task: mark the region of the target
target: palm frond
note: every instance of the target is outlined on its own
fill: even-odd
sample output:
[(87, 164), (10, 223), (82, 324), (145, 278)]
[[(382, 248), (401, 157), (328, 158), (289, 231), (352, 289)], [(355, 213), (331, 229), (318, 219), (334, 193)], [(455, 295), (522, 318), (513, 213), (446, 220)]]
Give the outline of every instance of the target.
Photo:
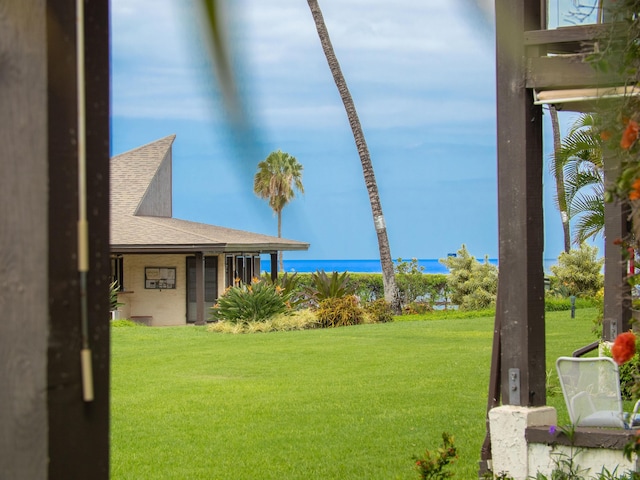
[(244, 121), (240, 97), (235, 79), (234, 70), (231, 58), (231, 51), (225, 28), (224, 29), (225, 22), (221, 6), (222, 2), (218, 0), (200, 0), (199, 5), (206, 23), (205, 28), (205, 32), (215, 68), (215, 72), (225, 105), (232, 119), (237, 123), (243, 123)]

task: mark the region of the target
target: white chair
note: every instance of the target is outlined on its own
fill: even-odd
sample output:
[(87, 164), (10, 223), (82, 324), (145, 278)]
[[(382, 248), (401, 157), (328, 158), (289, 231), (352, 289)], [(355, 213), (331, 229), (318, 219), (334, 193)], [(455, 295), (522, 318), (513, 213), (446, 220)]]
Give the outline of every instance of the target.
[(640, 419), (636, 419), (640, 401), (637, 402), (631, 415), (625, 414), (621, 397), (618, 366), (610, 357), (585, 358), (561, 357), (556, 360), (556, 367), (571, 422), (574, 426), (593, 427), (604, 427), (635, 428), (640, 427)]

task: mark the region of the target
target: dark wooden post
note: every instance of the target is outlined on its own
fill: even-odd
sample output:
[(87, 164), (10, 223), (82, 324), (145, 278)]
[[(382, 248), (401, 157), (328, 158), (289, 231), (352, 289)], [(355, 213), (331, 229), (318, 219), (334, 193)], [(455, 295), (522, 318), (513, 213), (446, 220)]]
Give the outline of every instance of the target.
[(4, 151), (0, 181), (0, 270), (2, 274), (0, 293), (3, 317), (0, 327), (0, 474), (4, 478), (109, 478), (109, 301), (108, 296), (109, 248), (109, 61), (108, 0), (86, 2), (87, 114), (87, 174), (89, 237), (89, 270), (86, 296), (93, 367), (94, 401), (84, 402), (80, 364), (81, 336), (77, 233), (78, 206), (76, 80), (75, 56), (76, 24), (74, 2), (67, 0), (4, 0), (0, 12), (0, 134)]
[(276, 252), (270, 254), (270, 260), (271, 278), (274, 283), (277, 279), (278, 273), (278, 268), (277, 264), (278, 258), (278, 253)]
[(499, 318), (501, 347), (500, 364), (502, 403), (526, 406), (540, 406), (546, 404), (545, 379), (544, 275), (543, 268), (542, 145), (542, 111), (540, 106), (534, 106), (532, 92), (525, 88), (525, 61), (524, 32), (541, 28), (541, 12), (539, 0), (496, 0), (496, 27), (498, 166), (499, 249), (499, 288), (496, 314)]
[(89, 267), (87, 279), (88, 335), (92, 356), (94, 401), (83, 401), (83, 384), (80, 366), (80, 352), (82, 347), (81, 300), (78, 278), (78, 172), (77, 135), (78, 129), (76, 63), (76, 17), (75, 2), (68, 0), (47, 0), (47, 120), (49, 194), (48, 220), (49, 234), (49, 347), (48, 351), (49, 479), (78, 478), (109, 479), (109, 382), (110, 338), (108, 289), (109, 253), (109, 5), (107, 0), (85, 2), (85, 33), (86, 99), (87, 207), (89, 230)]
[(109, 312), (108, 285), (109, 263), (109, 110), (108, 0), (86, 2), (87, 132), (87, 174), (89, 238), (89, 269), (86, 295), (93, 368), (94, 401), (84, 402), (80, 364), (81, 333), (77, 235), (78, 197), (76, 138), (77, 133), (75, 54), (76, 26), (74, 1), (66, 0), (4, 0), (0, 9), (0, 136), (4, 154), (0, 168), (0, 269), (2, 273), (0, 295), (3, 317), (0, 327), (0, 473), (3, 478), (107, 479), (109, 475)]
[[(631, 311), (631, 292), (630, 287), (625, 278), (628, 274), (626, 262), (623, 257), (620, 245), (615, 245), (614, 240), (627, 238), (629, 231), (628, 218), (630, 213), (628, 207), (617, 201), (610, 203), (606, 202), (604, 206), (605, 219), (604, 234), (605, 241), (604, 250), (605, 261), (604, 270), (604, 311), (602, 339), (608, 341), (614, 341), (617, 334), (630, 329)], [(620, 158), (610, 152), (605, 151), (604, 167), (605, 179), (605, 185), (609, 185), (612, 180), (617, 178), (620, 167)]]
[(0, 164), (0, 308), (2, 315), (0, 326), (0, 477), (14, 479), (46, 479), (48, 465), (47, 370), (48, 304), (47, 251), (48, 234), (47, 221), (47, 85), (46, 2), (42, 0), (4, 0), (0, 9), (0, 103), (0, 141), (3, 151)]
[(205, 261), (203, 252), (197, 252), (195, 256), (196, 298), (196, 318), (195, 325), (205, 325), (204, 309), (205, 297)]

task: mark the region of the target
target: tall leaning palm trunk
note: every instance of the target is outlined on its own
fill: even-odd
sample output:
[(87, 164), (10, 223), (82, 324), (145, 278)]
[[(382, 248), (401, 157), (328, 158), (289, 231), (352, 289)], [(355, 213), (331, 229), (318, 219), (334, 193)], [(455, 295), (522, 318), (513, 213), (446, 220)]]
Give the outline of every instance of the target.
[(571, 248), (571, 237), (569, 219), (569, 215), (567, 203), (564, 176), (564, 164), (558, 159), (562, 145), (558, 116), (557, 110), (554, 105), (550, 105), (549, 109), (552, 127), (554, 148), (553, 167), (552, 166), (556, 184), (556, 195), (557, 205), (560, 213), (563, 230), (564, 242), (564, 251), (568, 253)]
[(383, 214), (373, 168), (369, 152), (355, 106), (332, 46), (322, 13), (316, 0), (307, 0), (310, 8), (325, 56), (344, 105), (362, 165), (365, 182), (369, 196), (377, 236), (382, 269), (385, 300), (390, 303), (394, 311), (399, 312), (400, 308), (398, 290), (395, 280), (393, 263)]

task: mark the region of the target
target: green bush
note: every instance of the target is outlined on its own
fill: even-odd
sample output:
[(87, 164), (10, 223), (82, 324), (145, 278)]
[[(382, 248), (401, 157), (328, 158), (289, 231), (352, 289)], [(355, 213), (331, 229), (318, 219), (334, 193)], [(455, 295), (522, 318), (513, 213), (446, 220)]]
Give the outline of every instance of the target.
[(329, 277), (324, 270), (319, 270), (311, 275), (311, 286), (307, 287), (306, 292), (313, 305), (316, 305), (329, 298), (341, 298), (349, 295), (353, 295), (355, 291), (354, 286), (349, 282), (350, 278), (348, 271), (341, 274), (335, 271)]
[(274, 282), (271, 278), (270, 274), (264, 274), (261, 281), (273, 283), (276, 287), (276, 290), (287, 300), (288, 306), (295, 309), (301, 306), (306, 302), (306, 298), (303, 287), (301, 285), (301, 280), (297, 273), (290, 274), (286, 272), (283, 274), (278, 276)]
[(393, 312), (389, 303), (384, 300), (384, 298), (380, 298), (368, 303), (365, 307), (365, 311), (369, 318), (373, 323), (383, 323), (392, 322), (394, 318)]
[(224, 321), (212, 323), (207, 326), (207, 331), (218, 333), (243, 334), (248, 333), (263, 333), (279, 331), (303, 330), (316, 328), (319, 326), (315, 313), (308, 309), (299, 309), (286, 314), (278, 314), (267, 320), (257, 322), (239, 323), (235, 323)]
[[(566, 311), (571, 310), (571, 302), (570, 298), (550, 295), (545, 296), (545, 311), (549, 312), (554, 311)], [(597, 306), (597, 301), (594, 299), (576, 298), (575, 303), (575, 308), (591, 308)]]
[(349, 277), (349, 283), (352, 287), (355, 295), (363, 302), (370, 302), (384, 298), (384, 291), (382, 275), (375, 273), (352, 273)]
[(110, 294), (110, 311), (114, 311), (118, 309), (118, 307), (125, 304), (118, 301), (118, 293), (120, 289), (118, 281), (117, 280), (112, 282), (109, 286)]
[(402, 310), (403, 315), (409, 315), (424, 314), (435, 311), (433, 307), (430, 303), (422, 302), (412, 302), (403, 307), (403, 312)]
[(396, 281), (399, 289), (403, 311), (411, 304), (418, 304), (427, 303), (432, 306), (446, 299), (447, 293), (447, 288), (446, 275), (431, 275), (424, 274), (424, 268), (419, 265), (417, 259), (413, 258), (408, 262), (399, 258), (396, 263), (395, 269), (396, 273)]
[(276, 315), (287, 312), (291, 292), (285, 293), (279, 286), (267, 281), (255, 281), (250, 285), (242, 285), (228, 288), (212, 309), (211, 318), (215, 321), (224, 320), (233, 323), (247, 323), (266, 320)]
[(118, 328), (123, 327), (140, 327), (145, 326), (128, 319), (116, 319), (118, 320), (113, 320), (110, 322), (110, 326)]
[[(426, 303), (433, 306), (439, 303), (444, 303), (448, 300), (447, 275), (443, 274), (421, 274), (410, 277), (410, 283), (403, 278), (403, 274), (396, 274), (396, 279), (402, 299), (416, 297), (413, 301), (417, 304)], [(356, 273), (344, 272), (346, 275), (347, 289), (358, 297), (364, 303), (384, 298), (384, 292), (382, 275), (378, 273)], [(296, 305), (308, 303), (304, 306), (316, 306), (318, 302), (313, 300), (312, 292), (316, 289), (317, 273), (298, 273), (296, 279), (296, 289), (298, 298), (303, 299)], [(333, 271), (332, 277), (327, 277), (328, 281), (339, 274)], [(406, 293), (408, 287), (417, 294)]]
[(321, 300), (315, 313), (321, 327), (335, 327), (361, 324), (364, 320), (364, 310), (359, 306), (357, 297), (354, 295), (348, 295), (341, 297), (329, 297)]
[(599, 289), (603, 287), (603, 275), (600, 273), (605, 259), (597, 259), (598, 248), (582, 243), (579, 249), (573, 249), (568, 252), (562, 252), (558, 258), (558, 265), (554, 265), (550, 267), (551, 272), (555, 275), (557, 283), (553, 292), (563, 296), (575, 296), (582, 297), (595, 296)]
[(495, 305), (498, 279), (498, 270), (496, 266), (489, 263), (486, 255), (484, 263), (478, 262), (476, 258), (471, 256), (463, 243), (456, 256), (452, 256), (440, 260), (450, 271), (447, 279), (447, 283), (450, 294), (451, 303), (458, 305), (461, 310), (481, 310)]

